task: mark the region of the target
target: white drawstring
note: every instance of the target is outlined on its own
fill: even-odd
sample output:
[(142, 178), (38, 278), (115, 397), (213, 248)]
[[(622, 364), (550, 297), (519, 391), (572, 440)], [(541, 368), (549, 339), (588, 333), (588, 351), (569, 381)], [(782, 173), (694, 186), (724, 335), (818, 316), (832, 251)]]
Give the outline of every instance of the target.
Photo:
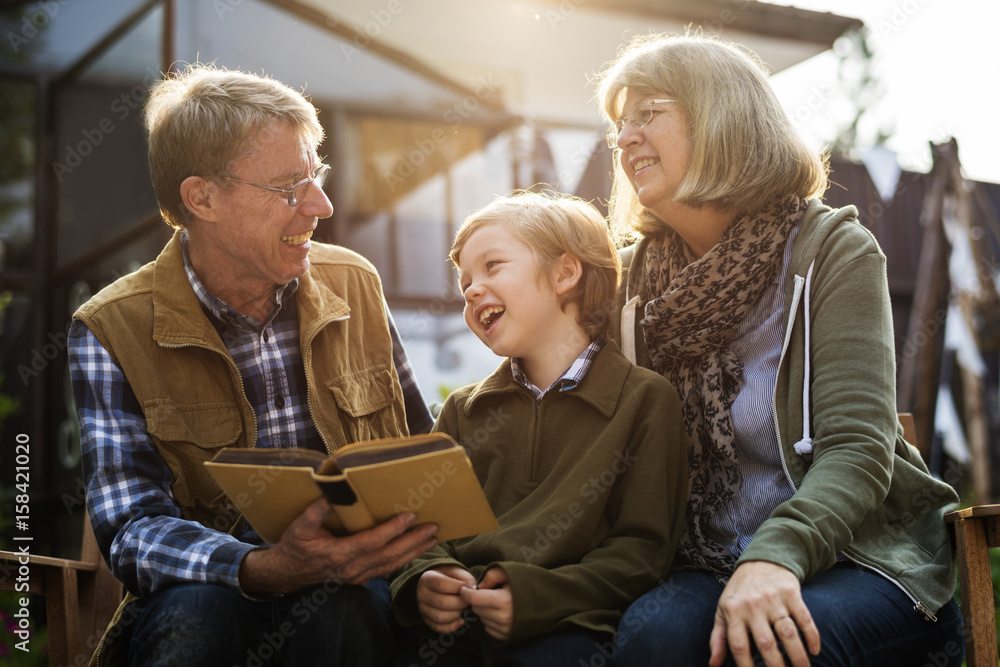
[(622, 351), (624, 356), (633, 364), (637, 364), (636, 339), (635, 325), (637, 305), (640, 297), (638, 295), (628, 300), (622, 310), (621, 325), (621, 331)]
[(804, 289), (804, 299), (805, 352), (804, 381), (802, 394), (803, 408), (803, 414), (802, 439), (794, 444), (794, 451), (801, 456), (812, 456), (813, 442), (811, 436), (810, 401), (810, 347), (811, 343), (810, 332), (810, 295), (811, 281), (815, 260), (813, 260), (808, 269)]

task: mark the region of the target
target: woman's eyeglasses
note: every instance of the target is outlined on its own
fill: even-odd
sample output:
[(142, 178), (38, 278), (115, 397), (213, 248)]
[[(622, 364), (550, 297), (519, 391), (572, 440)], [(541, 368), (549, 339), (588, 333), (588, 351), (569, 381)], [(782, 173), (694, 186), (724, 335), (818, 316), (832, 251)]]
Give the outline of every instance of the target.
[(632, 116), (624, 116), (614, 122), (607, 132), (607, 140), (609, 148), (615, 148), (626, 123), (630, 124), (637, 131), (642, 129), (659, 114), (665, 111), (665, 107), (659, 105), (676, 102), (676, 100), (668, 99), (651, 99), (639, 106)]

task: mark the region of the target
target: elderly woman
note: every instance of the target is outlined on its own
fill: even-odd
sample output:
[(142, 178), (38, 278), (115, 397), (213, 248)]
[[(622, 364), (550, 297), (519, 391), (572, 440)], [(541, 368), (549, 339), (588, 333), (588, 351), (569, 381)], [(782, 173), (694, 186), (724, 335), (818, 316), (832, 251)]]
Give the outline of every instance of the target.
[(962, 664), (962, 620), (955, 603), (952, 552), (942, 515), (958, 500), (951, 487), (930, 477), (916, 450), (904, 441), (895, 410), (894, 342), (884, 256), (872, 235), (858, 223), (856, 208), (830, 209), (819, 200), (827, 185), (827, 164), (803, 144), (780, 106), (760, 64), (743, 50), (719, 40), (689, 36), (644, 38), (631, 45), (601, 77), (599, 96), (613, 127), (609, 139), (618, 156), (611, 218), (617, 229), (633, 233), (639, 242), (625, 250), (620, 343), (627, 356), (669, 378), (680, 394), (689, 453), (689, 495), (686, 522), (673, 566), (661, 585), (635, 602), (619, 624), (617, 665), (721, 665), (728, 659), (739, 665), (886, 665)]

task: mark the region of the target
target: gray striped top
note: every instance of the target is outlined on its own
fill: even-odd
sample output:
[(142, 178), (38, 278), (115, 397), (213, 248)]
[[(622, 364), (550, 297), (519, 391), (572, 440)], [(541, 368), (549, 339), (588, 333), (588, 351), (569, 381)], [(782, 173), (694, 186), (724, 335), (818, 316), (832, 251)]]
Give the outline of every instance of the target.
[(743, 480), (742, 491), (717, 513), (706, 527), (707, 536), (730, 550), (737, 558), (749, 544), (757, 529), (777, 506), (792, 496), (794, 492), (784, 472), (772, 412), (772, 399), (777, 376), (784, 331), (783, 311), (784, 303), (784, 286), (792, 252), (799, 227), (795, 227), (789, 234), (781, 266), (772, 286), (741, 324), (730, 348), (744, 363), (742, 386), (731, 409), (731, 417), (736, 435), (740, 466)]

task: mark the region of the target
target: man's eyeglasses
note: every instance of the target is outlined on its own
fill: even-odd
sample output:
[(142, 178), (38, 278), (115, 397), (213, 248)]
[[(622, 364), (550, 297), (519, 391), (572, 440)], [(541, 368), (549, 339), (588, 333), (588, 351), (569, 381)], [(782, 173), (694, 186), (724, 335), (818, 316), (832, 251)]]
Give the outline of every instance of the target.
[(676, 100), (668, 99), (651, 99), (644, 103), (635, 111), (634, 116), (624, 116), (613, 123), (612, 127), (608, 129), (607, 136), (607, 140), (609, 148), (615, 148), (626, 123), (629, 123), (636, 130), (641, 130), (654, 118), (665, 110), (665, 108), (657, 106), (669, 103), (676, 102)]
[(330, 169), (329, 165), (320, 163), (313, 172), (311, 176), (300, 181), (292, 185), (291, 189), (280, 188), (252, 183), (231, 177), (222, 176), (227, 180), (245, 184), (268, 190), (287, 194), (287, 201), (290, 206), (294, 206), (301, 202), (306, 195), (308, 188), (311, 183), (315, 183), (322, 188)]

